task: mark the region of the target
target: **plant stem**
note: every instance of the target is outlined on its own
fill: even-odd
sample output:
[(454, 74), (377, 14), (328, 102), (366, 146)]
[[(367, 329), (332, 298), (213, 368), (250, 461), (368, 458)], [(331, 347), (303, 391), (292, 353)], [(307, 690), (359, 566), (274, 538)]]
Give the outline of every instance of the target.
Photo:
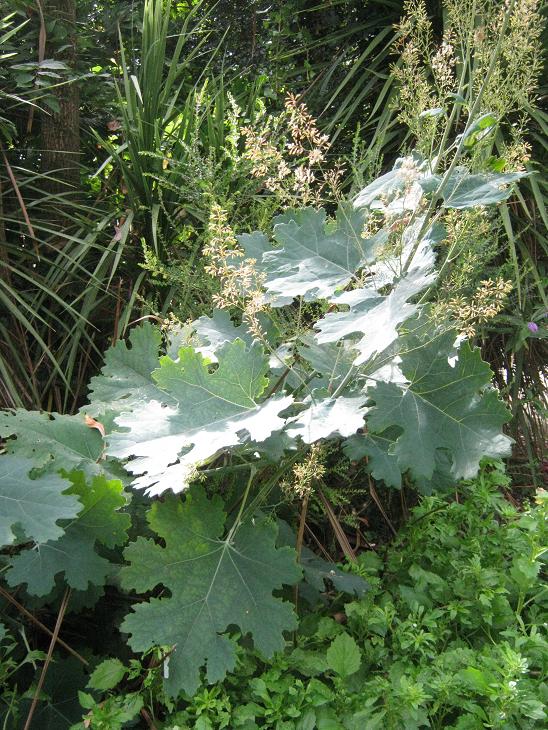
[(246, 504), (250, 489), (255, 475), (257, 471), (256, 466), (252, 464), (249, 477), (240, 505), (238, 513), (234, 522), (231, 528), (227, 537), (227, 542), (230, 542), (241, 523), (241, 518), (244, 508)]

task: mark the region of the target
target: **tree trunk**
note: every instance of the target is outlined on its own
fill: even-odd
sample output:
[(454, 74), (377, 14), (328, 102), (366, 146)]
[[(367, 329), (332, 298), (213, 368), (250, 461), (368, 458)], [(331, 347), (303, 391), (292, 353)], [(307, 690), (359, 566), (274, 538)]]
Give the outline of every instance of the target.
[[(78, 81), (62, 85), (53, 91), (59, 107), (59, 111), (41, 114), (42, 155), (41, 170), (53, 178), (45, 182), (46, 189), (52, 193), (65, 192), (79, 189), (80, 183), (79, 157), (80, 153), (80, 99)], [(53, 19), (65, 29), (66, 36), (61, 43), (46, 42), (46, 58), (61, 61), (67, 65), (73, 74), (76, 74), (76, 15), (75, 0), (44, 0), (43, 6), (46, 25), (50, 26)], [(61, 46), (62, 50), (57, 50), (56, 46)]]

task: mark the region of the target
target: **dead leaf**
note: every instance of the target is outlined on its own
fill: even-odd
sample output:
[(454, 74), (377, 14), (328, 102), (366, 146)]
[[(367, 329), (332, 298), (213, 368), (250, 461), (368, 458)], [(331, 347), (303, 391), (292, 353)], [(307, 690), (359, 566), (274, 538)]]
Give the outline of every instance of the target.
[(101, 433), (102, 437), (105, 437), (105, 428), (103, 424), (86, 414), (85, 417), (85, 423), (88, 427), (97, 429)]

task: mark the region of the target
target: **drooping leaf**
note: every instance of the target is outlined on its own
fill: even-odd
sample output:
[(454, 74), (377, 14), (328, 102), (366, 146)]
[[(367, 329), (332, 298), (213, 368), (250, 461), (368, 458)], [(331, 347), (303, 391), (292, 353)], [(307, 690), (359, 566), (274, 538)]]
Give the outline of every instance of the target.
[(86, 590), (89, 584), (102, 586), (112, 567), (108, 559), (98, 554), (95, 549), (96, 542), (111, 548), (124, 543), (127, 539), (127, 531), (130, 525), (130, 516), (117, 511), (127, 503), (120, 482), (102, 477), (94, 477), (89, 485), (80, 471), (70, 475), (72, 485), (67, 493), (79, 498), (77, 517), (64, 525), (64, 534), (56, 540), (38, 541), (35, 547), (25, 551), (11, 559), (7, 577), (8, 583), (13, 586), (26, 583), (29, 594), (41, 596), (46, 595), (54, 586), (56, 576), (63, 572), (66, 581), (73, 589)]
[(338, 304), (350, 306), (348, 311), (333, 312), (326, 315), (316, 323), (315, 328), (319, 331), (315, 338), (319, 344), (335, 342), (344, 337), (362, 332), (362, 338), (352, 345), (358, 353), (354, 361), (357, 366), (365, 363), (374, 355), (382, 352), (391, 345), (398, 336), (398, 326), (413, 315), (418, 310), (418, 305), (407, 302), (434, 280), (432, 274), (416, 268), (395, 284), (393, 290), (386, 296), (379, 295), (374, 289), (367, 287), (346, 292), (334, 299)]
[(159, 494), (168, 489), (178, 492), (185, 489), (196, 467), (225, 448), (240, 444), (247, 438), (256, 442), (264, 441), (273, 432), (282, 428), (284, 421), (277, 415), (293, 401), (290, 396), (276, 395), (261, 404), (260, 399), (267, 385), (268, 360), (258, 343), (247, 349), (241, 340), (235, 340), (218, 351), (219, 366), (211, 373), (206, 360), (191, 348), (181, 348), (178, 363), (166, 357), (161, 359), (161, 367), (152, 374), (157, 384), (173, 400), (174, 405), (164, 406), (157, 401), (146, 402), (128, 414), (123, 414), (116, 419), (117, 424), (126, 431), (112, 434), (109, 438), (108, 454), (124, 459), (130, 459), (126, 467), (132, 474), (141, 475), (132, 483), (138, 488), (146, 488), (149, 494)]
[(459, 347), (457, 360), (452, 367), (448, 359), (453, 353), (454, 332), (446, 332), (426, 342), (412, 335), (405, 338), (406, 352), (402, 354), (401, 368), (408, 381), (408, 385), (380, 382), (367, 391), (376, 404), (369, 412), (368, 427), (370, 432), (380, 434), (395, 426), (403, 429), (390, 451), (395, 454), (401, 472), (409, 469), (413, 477), (419, 480), (431, 479), (437, 464), (436, 452), (440, 449), (450, 455), (452, 478), (472, 478), (477, 472), (480, 460), (485, 456), (499, 457), (509, 454), (511, 440), (501, 432), (502, 427), (509, 417), (509, 413), (494, 390), (489, 389), (491, 374), (488, 364), (482, 361), (479, 350), (473, 350), (466, 341)]
[(366, 411), (363, 406), (366, 399), (364, 395), (331, 397), (326, 391), (316, 390), (305, 399), (306, 409), (290, 422), (286, 430), (289, 436), (293, 438), (300, 437), (306, 443), (310, 444), (322, 439), (337, 436), (345, 437), (353, 434), (364, 425), (364, 418)]
[(279, 248), (272, 248), (263, 234), (257, 232), (240, 236), (239, 240), (248, 256), (257, 259), (257, 270), (266, 275), (265, 288), (267, 292), (266, 300), (274, 306), (282, 306), (290, 303), (295, 298), (301, 296), (307, 301), (330, 297), (338, 288), (342, 288), (352, 280), (356, 271), (368, 261), (373, 261), (372, 244), (361, 237), (363, 226), (363, 214), (346, 206), (340, 206), (335, 224), (327, 224), (325, 211), (311, 208), (291, 212), (277, 219), (273, 235)]
[[(485, 205), (492, 205), (506, 200), (513, 192), (512, 183), (518, 181), (529, 174), (519, 172), (511, 173), (493, 173), (473, 174), (465, 167), (457, 167), (446, 182), (442, 194), (444, 208), (463, 209)], [(426, 192), (432, 192), (438, 188), (443, 176), (435, 175), (421, 180), (420, 184)]]
[(153, 504), (149, 516), (150, 527), (165, 541), (165, 547), (151, 540), (140, 538), (125, 549), (125, 558), (131, 565), (122, 569), (122, 582), (125, 588), (145, 592), (161, 584), (169, 590), (171, 597), (153, 598), (147, 602), (138, 604), (122, 624), (122, 631), (131, 634), (129, 642), (134, 651), (144, 651), (157, 644), (174, 647), (169, 659), (169, 676), (166, 681), (166, 690), (173, 696), (184, 690), (192, 694), (199, 686), (199, 669), (206, 664), (208, 682), (220, 681), (235, 665), (235, 644), (226, 632), (230, 625), (238, 626), (244, 634), (250, 633), (257, 648), (267, 657), (284, 646), (282, 631), (294, 629), (296, 621), (291, 605), (272, 595), (272, 591), (286, 584), (293, 584), (300, 578), (300, 571), (295, 562), (295, 552), (289, 548), (275, 549), (277, 528), (274, 523), (263, 519), (243, 523), (234, 533), (223, 539), (226, 516), (220, 496), (208, 501), (201, 487), (195, 487), (188, 492), (184, 504), (175, 495)]
[(44, 474), (32, 480), (29, 474), (35, 465), (32, 459), (7, 454), (0, 457), (0, 545), (10, 545), (15, 539), (14, 527), (22, 530), (26, 539), (31, 540), (44, 541), (56, 538), (63, 534), (63, 528), (57, 524), (59, 520), (71, 518), (76, 515), (80, 507), (78, 500), (73, 496), (64, 493), (70, 486), (70, 482), (55, 474)]
[(129, 346), (124, 340), (120, 340), (105, 353), (105, 362), (100, 375), (93, 377), (90, 382), (90, 405), (81, 410), (95, 416), (112, 411), (129, 411), (144, 400), (158, 398), (160, 392), (152, 378), (152, 371), (158, 367), (160, 343), (162, 338), (159, 329), (146, 322), (132, 329), (129, 338)]
[(18, 410), (0, 412), (0, 436), (7, 438), (15, 435), (17, 439), (9, 439), (6, 444), (7, 452), (33, 459), (35, 466), (43, 467), (47, 466), (49, 471), (81, 469), (90, 475), (102, 473), (103, 469), (101, 462), (103, 451), (103, 440), (98, 430), (87, 425), (83, 414), (73, 415), (47, 414), (41, 412)]
[[(313, 604), (317, 601), (320, 592), (326, 590), (326, 583), (332, 583), (336, 590), (360, 597), (368, 590), (368, 584), (365, 579), (358, 575), (342, 570), (334, 563), (328, 562), (317, 555), (303, 544), (299, 558), (299, 563), (303, 569), (304, 581), (312, 588), (311, 595)], [(285, 520), (278, 519), (279, 533), (276, 545), (293, 546), (297, 543), (297, 536)], [(302, 584), (299, 589), (299, 595), (306, 593)]]

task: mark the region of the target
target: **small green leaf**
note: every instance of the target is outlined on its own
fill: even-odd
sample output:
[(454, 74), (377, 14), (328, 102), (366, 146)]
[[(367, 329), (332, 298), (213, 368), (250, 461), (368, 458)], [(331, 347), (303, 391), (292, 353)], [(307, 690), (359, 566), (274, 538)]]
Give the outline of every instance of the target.
[(84, 692), (80, 690), (78, 692), (78, 698), (81, 706), (85, 709), (93, 709), (97, 704), (95, 700), (91, 694)]
[(122, 680), (127, 671), (121, 661), (115, 658), (104, 660), (99, 664), (93, 672), (90, 678), (87, 687), (100, 691), (104, 691), (112, 689)]
[(476, 120), (476, 121), (464, 135), (464, 147), (471, 148), (474, 146), (493, 130), (497, 124), (497, 120), (491, 113), (486, 113)]
[(490, 676), (486, 676), (485, 673), (474, 667), (468, 667), (460, 672), (461, 677), (477, 692), (482, 695), (488, 695), (490, 690), (489, 683), (494, 679)]
[(342, 633), (334, 639), (327, 651), (327, 661), (330, 669), (343, 678), (354, 674), (359, 668), (361, 664), (361, 654), (358, 646), (353, 638), (346, 633)]

